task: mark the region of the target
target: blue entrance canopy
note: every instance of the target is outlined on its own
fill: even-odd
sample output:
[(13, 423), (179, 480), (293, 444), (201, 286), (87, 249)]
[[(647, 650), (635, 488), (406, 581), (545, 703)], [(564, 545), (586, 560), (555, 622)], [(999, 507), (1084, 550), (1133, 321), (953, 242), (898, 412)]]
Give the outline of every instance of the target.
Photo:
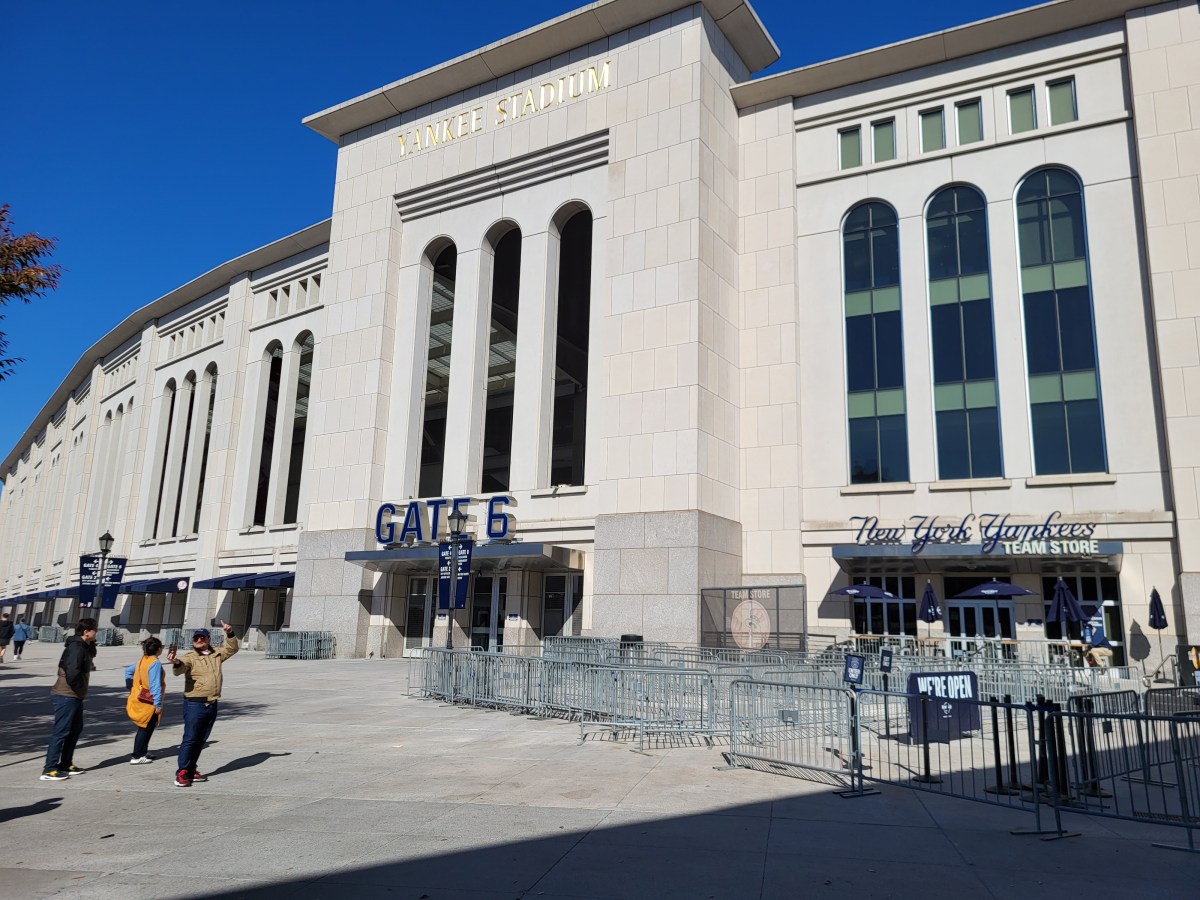
[(221, 576), (209, 579), (200, 580), (193, 583), (193, 587), (201, 589), (242, 590), (264, 587), (274, 587), (291, 586), (294, 582), (294, 573), (283, 571)]
[(190, 583), (190, 579), (181, 577), (161, 578), (123, 582), (119, 588), (119, 593), (132, 594), (167, 593), (179, 593), (187, 590)]

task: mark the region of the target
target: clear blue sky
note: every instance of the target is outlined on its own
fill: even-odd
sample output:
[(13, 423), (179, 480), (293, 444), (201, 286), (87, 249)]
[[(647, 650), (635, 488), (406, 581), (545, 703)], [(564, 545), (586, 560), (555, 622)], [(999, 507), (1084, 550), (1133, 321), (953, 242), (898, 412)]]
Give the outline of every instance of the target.
[[(221, 263), (330, 216), (336, 146), (300, 124), (301, 118), (584, 5), (574, 0), (519, 0), (513, 3), (344, 0), (339, 3), (208, 0), (204, 3), (66, 1), (9, 3), (2, 17), (7, 84), (0, 152), (0, 203), (9, 202), (15, 229), (59, 238), (54, 260), (67, 269), (57, 292), (32, 304), (1, 308), (12, 354), (27, 359), (0, 387), (0, 458), (6, 456), (81, 355), (100, 337), (137, 309)], [(865, 0), (850, 5), (782, 0), (751, 0), (783, 54), (766, 75), (1032, 5), (1032, 0), (969, 0), (965, 3)]]

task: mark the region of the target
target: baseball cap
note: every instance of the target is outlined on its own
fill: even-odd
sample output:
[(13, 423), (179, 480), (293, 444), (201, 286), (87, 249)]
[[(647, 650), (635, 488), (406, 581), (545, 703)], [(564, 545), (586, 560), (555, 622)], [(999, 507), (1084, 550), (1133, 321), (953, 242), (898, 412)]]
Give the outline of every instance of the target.
[(199, 637), (210, 638), (210, 631), (204, 628), (194, 629), (193, 636), (193, 640)]

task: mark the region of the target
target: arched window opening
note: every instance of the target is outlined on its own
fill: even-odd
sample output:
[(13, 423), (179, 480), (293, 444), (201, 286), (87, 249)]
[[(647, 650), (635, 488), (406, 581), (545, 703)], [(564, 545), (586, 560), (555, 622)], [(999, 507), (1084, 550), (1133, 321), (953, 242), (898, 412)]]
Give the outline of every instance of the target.
[(166, 407), (166, 422), (162, 449), (158, 461), (159, 478), (155, 501), (155, 513), (154, 526), (151, 533), (155, 538), (160, 535), (161, 516), (165, 491), (168, 478), (168, 461), (170, 450), (171, 439), (176, 411), (175, 404), (177, 392), (174, 380), (169, 381), (164, 392), (163, 402)]
[(187, 382), (186, 396), (187, 408), (179, 411), (181, 415), (186, 415), (182, 451), (179, 457), (178, 487), (177, 487), (172, 525), (171, 536), (179, 536), (180, 517), (183, 506), (184, 492), (186, 485), (186, 473), (187, 461), (194, 437), (193, 433), (195, 409), (195, 379), (193, 375), (189, 375)]
[(313, 362), (314, 340), (312, 334), (305, 334), (298, 343), (299, 363), (295, 388), (295, 402), (288, 468), (284, 523), (296, 523), (298, 516), (300, 493), (306, 435)]
[(939, 479), (1001, 477), (1002, 467), (985, 199), (976, 189), (957, 185), (938, 192), (929, 203), (926, 220), (929, 267), (929, 290)]
[(257, 485), (257, 490), (252, 525), (265, 525), (266, 521), (274, 442), (276, 431), (283, 358), (281, 345), (276, 342), (267, 349), (268, 363), (267, 387), (262, 430)]
[(200, 411), (204, 418), (204, 431), (198, 478), (197, 495), (194, 519), (192, 523), (191, 533), (198, 534), (200, 529), (201, 512), (204, 495), (207, 470), (207, 464), (210, 448), (213, 419), (216, 401), (217, 375), (217, 370), (215, 366), (208, 368), (205, 376), (208, 383), (208, 397), (207, 410)]
[(584, 484), (589, 344), (592, 230), (593, 224), (590, 212), (580, 211), (571, 217), (561, 228), (559, 251), (554, 403), (552, 423), (551, 484)]
[(1071, 172), (1052, 167), (1029, 175), (1017, 193), (1017, 217), (1035, 471), (1039, 475), (1106, 471), (1106, 462), (1081, 184)]
[(850, 471), (850, 483), (906, 482), (909, 477), (903, 361), (898, 225), (894, 211), (884, 203), (868, 202), (853, 208), (845, 220), (843, 234)]
[(510, 484), (514, 393), (515, 383), (521, 249), (521, 231), (513, 227), (496, 242), (493, 254), (491, 311), (482, 475), (482, 491), (492, 493), (507, 491)]
[(428, 497), (441, 495), (445, 454), (446, 419), (449, 383), (457, 255), (456, 247), (451, 244), (439, 253), (433, 265), (431, 308), (428, 344), (425, 402), (423, 414), (419, 485), (419, 496)]

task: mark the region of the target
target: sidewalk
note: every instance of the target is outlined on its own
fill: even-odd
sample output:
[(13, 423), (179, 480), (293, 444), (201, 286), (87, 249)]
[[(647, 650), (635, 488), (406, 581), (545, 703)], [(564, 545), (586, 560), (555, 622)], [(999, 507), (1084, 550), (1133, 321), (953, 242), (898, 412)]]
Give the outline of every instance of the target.
[(168, 675), (167, 716), (152, 740), (153, 765), (129, 766), (133, 727), (124, 714), (123, 667), (140, 656), (138, 647), (100, 648), (76, 764), (89, 770), (65, 783), (39, 782), (52, 713), (48, 692), (61, 645), (28, 643), (23, 661), (0, 664), (0, 899), (56, 896), (98, 898), (390, 898), (420, 900), (555, 898), (990, 898), (1191, 896), (1200, 877), (1200, 857), (1153, 848), (1150, 842), (1186, 843), (1184, 830), (1071, 816), (1067, 824), (1083, 836), (1051, 843), (1008, 832), (1033, 826), (1030, 815), (885, 786), (882, 795), (844, 800), (816, 783), (742, 770), (720, 771), (720, 750), (690, 747), (631, 752), (631, 745), (594, 738), (580, 746), (577, 724), (448, 706), (405, 696), (408, 663), (398, 660), (290, 661), (244, 650), (226, 664), (223, 709), (200, 765), (212, 780), (187, 789), (173, 786), (174, 755), (180, 736), (181, 680)]

